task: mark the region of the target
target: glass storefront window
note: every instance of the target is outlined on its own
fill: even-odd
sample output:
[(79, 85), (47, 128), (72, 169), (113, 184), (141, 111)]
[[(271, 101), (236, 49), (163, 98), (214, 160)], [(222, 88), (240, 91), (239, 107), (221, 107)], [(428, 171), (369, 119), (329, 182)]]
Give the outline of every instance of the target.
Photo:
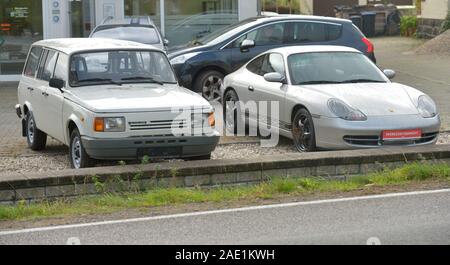
[(301, 9), (301, 5), (306, 4), (306, 2), (305, 1), (297, 0), (263, 0), (262, 3), (262, 11), (267, 12), (274, 12), (280, 14), (300, 14)]
[(169, 41), (171, 47), (182, 45), (192, 41), (203, 37), (231, 24), (237, 23), (239, 19), (238, 12), (238, 0), (191, 0), (187, 1), (183, 0), (165, 0), (165, 17), (166, 37)]
[(21, 74), (27, 55), (29, 49), (32, 43), (42, 39), (43, 35), (42, 4), (42, 0), (1, 0), (2, 4), (0, 6), (0, 75), (12, 75)]
[(160, 27), (160, 0), (125, 0), (124, 2), (125, 16), (150, 16), (154, 23), (159, 27)]

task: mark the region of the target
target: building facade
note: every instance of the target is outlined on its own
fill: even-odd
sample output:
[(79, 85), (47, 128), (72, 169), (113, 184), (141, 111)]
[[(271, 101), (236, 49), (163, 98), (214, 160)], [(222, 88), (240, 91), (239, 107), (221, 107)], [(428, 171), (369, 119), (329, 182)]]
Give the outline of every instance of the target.
[(442, 30), (442, 26), (448, 14), (450, 14), (450, 0), (427, 0), (421, 2), (421, 9), (418, 26), (417, 32), (417, 36), (423, 38), (433, 38), (440, 34)]
[(0, 81), (14, 81), (18, 79), (23, 67), (30, 45), (36, 41), (43, 39), (73, 37), (88, 37), (93, 29), (108, 17), (120, 18), (133, 15), (150, 16), (160, 29), (171, 45), (177, 45), (182, 43), (186, 40), (202, 36), (220, 28), (252, 16), (256, 16), (258, 8), (257, 0), (122, 0), (1, 0), (0, 11)]

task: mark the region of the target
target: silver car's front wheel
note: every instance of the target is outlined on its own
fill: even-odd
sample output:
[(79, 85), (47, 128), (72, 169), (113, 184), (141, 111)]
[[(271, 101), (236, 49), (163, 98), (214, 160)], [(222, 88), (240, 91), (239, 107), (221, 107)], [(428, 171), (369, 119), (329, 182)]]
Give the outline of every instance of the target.
[(315, 130), (313, 120), (311, 115), (306, 109), (302, 108), (297, 111), (293, 119), (293, 126), (292, 131), (294, 144), (296, 148), (299, 152), (311, 152), (316, 151), (316, 147)]
[(224, 120), (226, 128), (227, 131), (232, 133), (237, 134), (238, 130), (238, 122), (237, 122), (239, 115), (239, 110), (238, 108), (239, 104), (239, 100), (237, 95), (235, 91), (231, 90), (228, 90), (224, 96), (223, 105), (223, 110)]

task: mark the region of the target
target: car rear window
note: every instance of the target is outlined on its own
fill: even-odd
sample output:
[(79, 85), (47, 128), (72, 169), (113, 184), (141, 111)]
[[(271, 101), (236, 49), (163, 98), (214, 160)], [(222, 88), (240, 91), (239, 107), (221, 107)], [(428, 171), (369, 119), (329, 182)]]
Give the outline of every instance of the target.
[(136, 26), (115, 26), (111, 27), (104, 27), (98, 28), (96, 32), (95, 31), (91, 37), (96, 38), (108, 38), (124, 40), (132, 41), (147, 44), (156, 44), (160, 43), (160, 39), (158, 33), (156, 29), (152, 27)]
[(36, 72), (38, 68), (39, 61), (42, 50), (42, 48), (40, 47), (34, 47), (32, 48), (27, 61), (24, 72), (24, 75), (30, 77), (34, 77)]
[(287, 43), (299, 43), (318, 42), (322, 42), (331, 41), (339, 39), (342, 33), (342, 25), (330, 23), (310, 22), (303, 21), (305, 22), (298, 22), (288, 23), (285, 34)]

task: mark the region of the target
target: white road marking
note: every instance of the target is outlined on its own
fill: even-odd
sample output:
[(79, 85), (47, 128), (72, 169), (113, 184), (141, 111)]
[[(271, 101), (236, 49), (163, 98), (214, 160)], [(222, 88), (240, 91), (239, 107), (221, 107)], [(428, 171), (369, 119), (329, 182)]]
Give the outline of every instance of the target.
[(88, 227), (120, 224), (142, 222), (168, 219), (192, 217), (227, 213), (251, 211), (301, 206), (324, 204), (346, 202), (352, 201), (369, 200), (410, 196), (426, 195), (444, 193), (450, 193), (450, 189), (441, 189), (443, 190), (422, 191), (376, 195), (356, 197), (324, 200), (290, 203), (249, 207), (230, 209), (218, 210), (170, 215), (149, 217), (119, 220), (98, 222), (80, 224), (56, 226), (37, 228), (18, 230), (6, 231), (0, 232), (0, 236), (19, 234), (41, 232), (59, 230)]

